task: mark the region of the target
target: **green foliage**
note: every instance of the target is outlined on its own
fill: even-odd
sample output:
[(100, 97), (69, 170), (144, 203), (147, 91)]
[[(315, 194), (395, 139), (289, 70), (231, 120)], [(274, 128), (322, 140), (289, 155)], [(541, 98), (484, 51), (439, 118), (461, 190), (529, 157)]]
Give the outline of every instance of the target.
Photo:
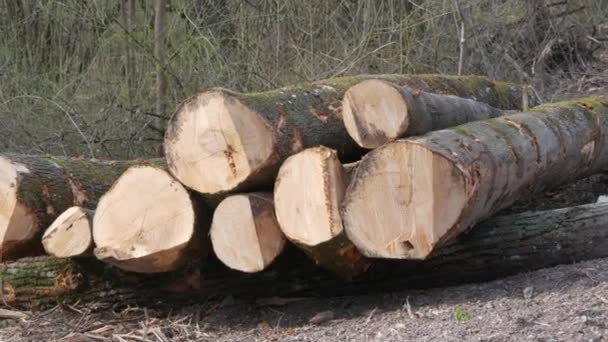
[(458, 321), (467, 321), (471, 319), (473, 317), (461, 307), (457, 307), (455, 311), (455, 319)]
[[(133, 0), (132, 29), (128, 29), (126, 0), (0, 0), (0, 123), (0, 151), (120, 158), (156, 156), (163, 135), (152, 128), (157, 117), (169, 117), (177, 104), (200, 89), (219, 86), (241, 92), (262, 91), (293, 83), (362, 73), (456, 73), (459, 55), (454, 1), (334, 0), (255, 0), (172, 0), (167, 11), (166, 30), (166, 63), (163, 67), (168, 81), (167, 113), (155, 113), (156, 60), (153, 51), (154, 27), (154, 1)], [(545, 7), (533, 5), (551, 1), (509, 1), (472, 0), (460, 3), (467, 35), (464, 69), (467, 74), (482, 74), (498, 79), (521, 81), (528, 74), (539, 74), (539, 56), (548, 43), (558, 38), (575, 45), (608, 16), (607, 2), (600, 0), (569, 1), (566, 5)], [(559, 15), (582, 5), (586, 7), (566, 16)], [(127, 71), (131, 55), (132, 71)]]

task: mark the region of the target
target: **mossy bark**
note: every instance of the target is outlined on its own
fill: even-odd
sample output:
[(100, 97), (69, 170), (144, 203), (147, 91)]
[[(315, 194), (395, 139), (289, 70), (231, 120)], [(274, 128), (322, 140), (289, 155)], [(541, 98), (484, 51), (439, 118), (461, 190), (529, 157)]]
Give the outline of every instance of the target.
[(2, 288), (2, 298), (5, 303), (9, 305), (20, 306), (24, 304), (34, 304), (39, 301), (46, 301), (52, 298), (56, 298), (68, 293), (76, 292), (84, 288), (88, 278), (83, 276), (79, 265), (75, 262), (69, 259), (61, 259), (42, 257), (36, 257), (32, 258), (24, 258), (12, 263), (0, 264), (0, 276)]
[(95, 259), (68, 259), (41, 256), (23, 258), (15, 262), (0, 264), (0, 288), (2, 292), (0, 299), (0, 307), (4, 304), (25, 309), (38, 310), (51, 307), (59, 303), (72, 303), (78, 301), (85, 302), (108, 303), (112, 305), (140, 302), (148, 304), (161, 298), (166, 299), (171, 297), (184, 298), (189, 294), (200, 293), (201, 279), (197, 264), (176, 272), (159, 275), (144, 275), (125, 272), (106, 265)]
[[(111, 161), (89, 160), (48, 156), (38, 156), (7, 154), (2, 154), (1, 157), (28, 172), (19, 172), (16, 186), (17, 190), (17, 200), (26, 210), (33, 220), (32, 230), (36, 232), (23, 241), (0, 241), (0, 253), (4, 261), (25, 256), (33, 256), (43, 254), (43, 250), (40, 238), (45, 229), (64, 211), (73, 205), (88, 207), (94, 207), (102, 194), (109, 189), (113, 182), (131, 165), (149, 163), (149, 161)], [(8, 230), (23, 228), (16, 226), (6, 228)]]
[[(431, 134), (418, 140), (457, 164), (468, 176), (466, 181), (470, 184), (471, 196), (458, 222), (454, 226), (440, 241), (439, 246), (478, 222), (515, 202), (516, 200), (607, 169), (608, 165), (608, 100), (597, 98), (586, 98), (573, 101), (555, 103), (532, 108), (530, 112), (463, 125), (456, 128)], [(457, 139), (460, 147), (443, 144), (450, 139)]]

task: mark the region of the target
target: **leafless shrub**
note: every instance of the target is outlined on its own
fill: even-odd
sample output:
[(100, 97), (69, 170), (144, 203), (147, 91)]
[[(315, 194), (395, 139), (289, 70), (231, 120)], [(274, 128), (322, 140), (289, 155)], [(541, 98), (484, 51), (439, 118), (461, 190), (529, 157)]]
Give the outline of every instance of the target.
[[(240, 91), (259, 91), (301, 81), (361, 73), (457, 73), (459, 61), (465, 74), (483, 74), (499, 79), (528, 82), (547, 100), (553, 99), (556, 79), (567, 80), (581, 88), (594, 77), (592, 54), (608, 43), (593, 36), (608, 15), (608, 4), (601, 0), (565, 0), (537, 1), (515, 0), (315, 0), (306, 1), (286, 0), (195, 0), (171, 0), (167, 9), (166, 48), (163, 68), (168, 80), (166, 113), (156, 113), (155, 97), (156, 59), (153, 48), (154, 26), (153, 1), (89, 1), (71, 0), (49, 1), (0, 0), (0, 146), (0, 150), (118, 158), (129, 158), (156, 154), (163, 135), (156, 127), (157, 118), (168, 118), (174, 105), (201, 88), (221, 86)], [(460, 32), (464, 25), (464, 43), (460, 44)]]

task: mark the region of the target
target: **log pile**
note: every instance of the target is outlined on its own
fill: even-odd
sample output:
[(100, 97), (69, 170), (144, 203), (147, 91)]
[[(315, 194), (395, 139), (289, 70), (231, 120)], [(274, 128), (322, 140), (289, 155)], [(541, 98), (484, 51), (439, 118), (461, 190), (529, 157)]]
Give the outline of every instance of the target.
[(537, 105), (539, 101), (520, 86), (474, 76), (402, 75), (364, 75), (301, 84), (262, 93), (239, 94), (218, 87), (192, 96), (177, 108), (165, 135), (166, 160), (104, 162), (44, 156), (0, 154), (0, 253), (4, 261), (47, 254), (51, 257), (20, 259), (0, 267), (2, 297), (17, 303), (42, 297), (99, 298), (115, 280), (134, 279), (122, 294), (135, 297), (148, 288), (209, 294), (216, 288), (242, 294), (282, 295), (306, 292), (357, 291), (383, 285), (422, 287), (483, 280), (561, 263), (608, 256), (608, 206), (602, 203), (546, 211), (504, 215), (497, 214), (517, 201), (608, 169), (608, 99), (590, 98), (540, 105), (521, 113), (522, 103)]

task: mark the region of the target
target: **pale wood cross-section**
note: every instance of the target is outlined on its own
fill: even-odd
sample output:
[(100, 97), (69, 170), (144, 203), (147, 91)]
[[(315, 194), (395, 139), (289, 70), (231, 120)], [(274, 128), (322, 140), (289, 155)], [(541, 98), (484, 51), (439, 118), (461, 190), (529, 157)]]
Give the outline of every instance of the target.
[(93, 249), (92, 228), (93, 211), (77, 206), (69, 208), (58, 217), (44, 233), (42, 239), (42, 243), (46, 253), (54, 257), (65, 258), (87, 256), (92, 256)]
[(365, 271), (370, 264), (345, 236), (339, 209), (351, 174), (356, 167), (353, 163), (345, 167), (339, 161), (336, 151), (325, 147), (314, 147), (305, 150), (288, 158), (280, 169), (274, 188), (275, 200), (275, 208), (280, 226), (288, 239), (299, 247), (319, 265), (345, 278), (351, 278)]
[(199, 220), (204, 222), (207, 218), (199, 212), (188, 191), (162, 167), (153, 165), (131, 167), (116, 181), (112, 187), (100, 200), (94, 216), (93, 225), (93, 236), (96, 247), (94, 253), (97, 258), (125, 270), (142, 273), (155, 273), (173, 271), (185, 264), (190, 258), (194, 259), (198, 258), (197, 251), (200, 247)]
[(264, 270), (282, 253), (286, 245), (286, 240), (276, 220), (272, 195), (267, 193), (248, 193), (229, 196), (221, 202), (214, 212), (210, 233), (213, 249), (216, 255), (224, 264), (233, 269), (244, 272), (252, 273)]

